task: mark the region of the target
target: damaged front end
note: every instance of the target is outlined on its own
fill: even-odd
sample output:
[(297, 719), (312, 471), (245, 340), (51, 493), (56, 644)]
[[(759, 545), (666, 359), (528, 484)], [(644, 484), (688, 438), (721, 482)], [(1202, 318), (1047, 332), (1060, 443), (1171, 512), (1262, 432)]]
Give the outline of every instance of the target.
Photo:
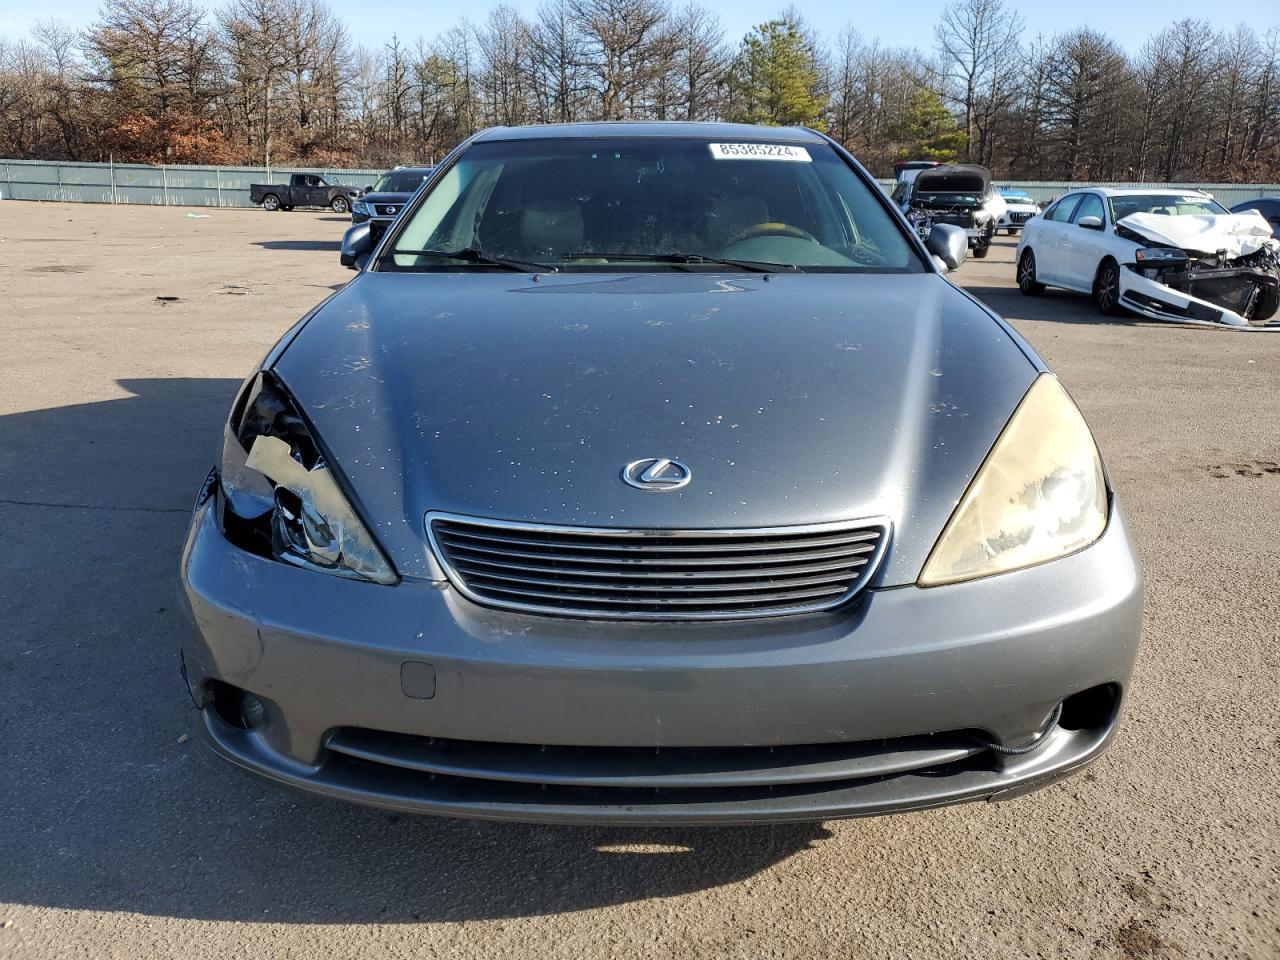
[(908, 202), (906, 216), (922, 239), (926, 239), (934, 224), (945, 224), (957, 226), (965, 230), (971, 247), (977, 257), (984, 257), (996, 231), (1003, 209), (996, 209), (991, 202), (990, 173), (985, 168), (975, 165), (945, 165), (921, 172), (915, 180)]
[(315, 433), (280, 380), (270, 371), (261, 371), (243, 388), (224, 431), (221, 461), (207, 484), (217, 496), (217, 513), (222, 532), (230, 542), (248, 552), (307, 569), (384, 584), (397, 583), (397, 575), (352, 505), (354, 501)]
[[(1121, 284), (1122, 303), (1145, 315), (1172, 321), (1260, 329), (1280, 329), (1280, 323), (1273, 321), (1280, 309), (1280, 243), (1256, 231), (1262, 229), (1248, 222), (1210, 223), (1206, 221), (1228, 221), (1227, 217), (1164, 217), (1152, 214), (1126, 218), (1116, 225), (1116, 234), (1138, 244)], [(1196, 221), (1188, 224), (1151, 222), (1156, 217), (1169, 221)], [(1210, 244), (1218, 248), (1211, 253), (1199, 248)]]

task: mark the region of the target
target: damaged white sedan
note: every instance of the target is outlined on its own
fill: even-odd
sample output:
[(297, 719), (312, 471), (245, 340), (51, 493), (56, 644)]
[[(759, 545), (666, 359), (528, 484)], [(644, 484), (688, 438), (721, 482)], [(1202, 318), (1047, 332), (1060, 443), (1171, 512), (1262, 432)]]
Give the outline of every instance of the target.
[(1280, 330), (1280, 322), (1273, 321), (1280, 308), (1280, 241), (1272, 240), (1270, 224), (1256, 212), (1232, 214), (1208, 194), (1189, 190), (1138, 188), (1091, 188), (1069, 192), (1026, 226), (1016, 252), (1018, 286), (1024, 295), (1037, 296), (1048, 286), (1089, 293), (1102, 313), (1113, 317), (1131, 311), (1153, 319), (1256, 330)]

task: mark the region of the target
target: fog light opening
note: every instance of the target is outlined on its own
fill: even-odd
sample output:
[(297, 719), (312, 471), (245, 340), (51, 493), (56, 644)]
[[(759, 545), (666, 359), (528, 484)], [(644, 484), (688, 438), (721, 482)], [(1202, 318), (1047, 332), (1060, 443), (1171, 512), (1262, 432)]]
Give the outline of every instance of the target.
[(1103, 684), (1070, 696), (1062, 704), (1062, 714), (1059, 720), (1059, 725), (1070, 731), (1098, 729), (1108, 726), (1113, 720), (1120, 701), (1120, 687), (1115, 684)]
[(239, 729), (250, 730), (258, 728), (265, 722), (266, 716), (265, 706), (256, 696), (224, 682), (214, 680), (208, 682), (206, 703), (211, 705), (220, 718), (229, 725)]

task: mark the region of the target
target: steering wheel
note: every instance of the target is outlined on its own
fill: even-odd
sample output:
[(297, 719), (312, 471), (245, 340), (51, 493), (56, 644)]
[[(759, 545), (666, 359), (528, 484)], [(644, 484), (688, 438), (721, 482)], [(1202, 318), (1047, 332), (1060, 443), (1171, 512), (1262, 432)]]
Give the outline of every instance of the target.
[(749, 227), (737, 234), (723, 246), (727, 247), (754, 238), (766, 236), (787, 236), (799, 239), (807, 240), (815, 244), (820, 243), (813, 235), (801, 228), (780, 222), (762, 222)]

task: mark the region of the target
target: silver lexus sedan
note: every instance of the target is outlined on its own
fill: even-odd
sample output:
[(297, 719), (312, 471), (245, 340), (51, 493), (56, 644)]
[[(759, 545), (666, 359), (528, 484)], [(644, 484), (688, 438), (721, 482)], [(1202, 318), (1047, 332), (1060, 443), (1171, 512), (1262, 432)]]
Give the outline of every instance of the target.
[(219, 457), (199, 495), (180, 570), (194, 625), (183, 646), (184, 675), (214, 750), (247, 770), (318, 794), (407, 811), (537, 821), (692, 823), (828, 819), (1011, 797), (1063, 777), (1099, 756), (1114, 735), (1138, 644), (1143, 579), (1091, 433), (1059, 380), (1002, 320), (943, 276), (964, 258), (965, 236), (944, 224), (919, 240), (866, 172), (836, 143), (812, 130), (709, 124), (590, 124), (487, 130), (456, 148), (376, 245), (362, 225), (347, 231), (341, 258), (359, 273), (292, 328), (245, 382), (228, 413)]

